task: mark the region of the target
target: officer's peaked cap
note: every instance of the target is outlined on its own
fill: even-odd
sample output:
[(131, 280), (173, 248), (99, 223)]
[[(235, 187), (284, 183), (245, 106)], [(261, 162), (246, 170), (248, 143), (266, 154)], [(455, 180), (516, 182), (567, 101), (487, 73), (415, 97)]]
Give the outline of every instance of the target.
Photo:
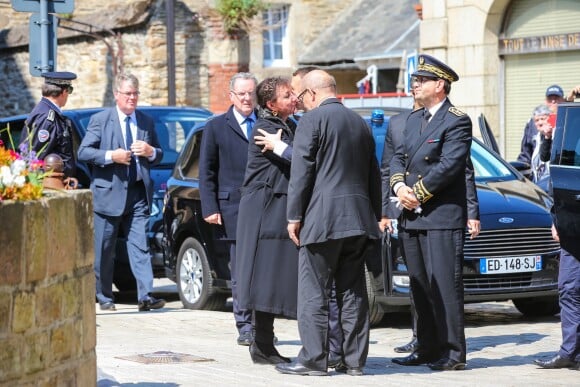
[(77, 78), (77, 74), (70, 72), (45, 72), (40, 75), (45, 78), (45, 84), (51, 84), (59, 86), (67, 86), (71, 85), (71, 81)]
[(457, 81), (459, 77), (456, 72), (444, 63), (436, 58), (425, 54), (421, 54), (418, 59), (418, 65), (416, 70), (411, 76), (419, 76), (439, 78), (452, 82)]

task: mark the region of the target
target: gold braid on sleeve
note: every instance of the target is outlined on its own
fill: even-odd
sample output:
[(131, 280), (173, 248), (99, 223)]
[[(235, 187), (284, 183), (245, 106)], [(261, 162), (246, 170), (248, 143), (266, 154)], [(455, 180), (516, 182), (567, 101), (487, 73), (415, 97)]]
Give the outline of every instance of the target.
[(400, 183), (405, 183), (404, 174), (402, 173), (397, 173), (390, 176), (390, 184), (391, 190), (397, 183), (402, 182)]
[(413, 189), (415, 195), (419, 201), (419, 202), (424, 203), (433, 197), (433, 194), (428, 191), (424, 185), (422, 180), (421, 180), (414, 184)]

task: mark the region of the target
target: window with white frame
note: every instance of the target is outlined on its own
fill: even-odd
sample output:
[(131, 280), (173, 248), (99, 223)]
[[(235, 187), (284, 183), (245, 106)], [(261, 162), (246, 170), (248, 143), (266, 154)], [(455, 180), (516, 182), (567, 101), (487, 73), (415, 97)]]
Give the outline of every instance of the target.
[(275, 5), (263, 13), (263, 23), (264, 27), (263, 36), (263, 49), (264, 67), (289, 66), (289, 49), (287, 31), (289, 9), (289, 5)]

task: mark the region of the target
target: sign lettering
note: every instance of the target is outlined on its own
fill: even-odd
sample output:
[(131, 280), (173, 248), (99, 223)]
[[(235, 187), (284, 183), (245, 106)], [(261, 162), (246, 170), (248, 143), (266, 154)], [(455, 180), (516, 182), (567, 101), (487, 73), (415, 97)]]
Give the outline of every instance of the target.
[(548, 52), (559, 51), (580, 50), (580, 32), (552, 35), (515, 38), (507, 38), (499, 39), (499, 54), (503, 55), (524, 54), (529, 53)]

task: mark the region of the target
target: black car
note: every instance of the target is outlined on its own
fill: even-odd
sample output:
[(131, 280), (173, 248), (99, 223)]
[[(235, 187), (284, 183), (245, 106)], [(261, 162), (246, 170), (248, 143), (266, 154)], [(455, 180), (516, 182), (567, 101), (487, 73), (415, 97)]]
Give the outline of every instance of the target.
[[(174, 166), (175, 162), (188, 134), (198, 125), (204, 122), (212, 113), (206, 109), (200, 108), (141, 106), (138, 109), (154, 118), (157, 134), (164, 153), (162, 161), (150, 170), (154, 184), (153, 205), (149, 222), (148, 233), (152, 256), (152, 266), (156, 277), (164, 277), (165, 273), (161, 243), (162, 235), (162, 225), (161, 212), (166, 186), (165, 184)], [(136, 284), (129, 265), (124, 235), (120, 235), (117, 247), (114, 282), (116, 287), (122, 291), (136, 289)], [(86, 131), (91, 116), (105, 108), (88, 108), (80, 109), (63, 110), (63, 114), (71, 121), (73, 142), (75, 154)], [(12, 138), (15, 143), (19, 140), (27, 115), (18, 115), (0, 119), (0, 129), (9, 127)], [(77, 165), (77, 177), (79, 181), (79, 188), (88, 188), (90, 184), (90, 167), (80, 161)], [(0, 135), (5, 144), (10, 144), (8, 134), (5, 130)]]
[[(511, 300), (522, 313), (533, 315), (557, 313), (558, 309), (557, 282), (559, 245), (551, 237), (550, 197), (542, 190), (524, 177), (513, 167), (475, 138), (472, 143), (471, 156), (474, 164), (481, 216), (482, 232), (475, 240), (466, 239), (464, 277), (466, 302), (495, 301)], [(195, 309), (209, 309), (222, 308), (229, 291), (229, 272), (227, 251), (213, 240), (211, 227), (202, 219), (198, 181), (198, 162), (202, 132), (201, 126), (190, 134), (168, 182), (164, 211), (165, 241), (165, 261), (168, 271), (168, 277), (177, 282), (180, 297), (185, 307)], [(396, 233), (367, 261), (367, 283), (373, 324), (379, 322), (385, 312), (409, 307), (409, 278), (398, 248)], [(373, 133), (382, 140), (390, 117), (386, 115), (382, 127), (372, 126)], [(376, 147), (383, 145), (378, 139)], [(479, 124), (486, 125), (483, 118)]]
[[(550, 171), (555, 207), (559, 225), (565, 228), (569, 235), (575, 235), (580, 237), (580, 103), (558, 104), (556, 128), (552, 146), (552, 153), (550, 163)], [(571, 245), (566, 249), (576, 257), (580, 255), (579, 251), (571, 251)]]

